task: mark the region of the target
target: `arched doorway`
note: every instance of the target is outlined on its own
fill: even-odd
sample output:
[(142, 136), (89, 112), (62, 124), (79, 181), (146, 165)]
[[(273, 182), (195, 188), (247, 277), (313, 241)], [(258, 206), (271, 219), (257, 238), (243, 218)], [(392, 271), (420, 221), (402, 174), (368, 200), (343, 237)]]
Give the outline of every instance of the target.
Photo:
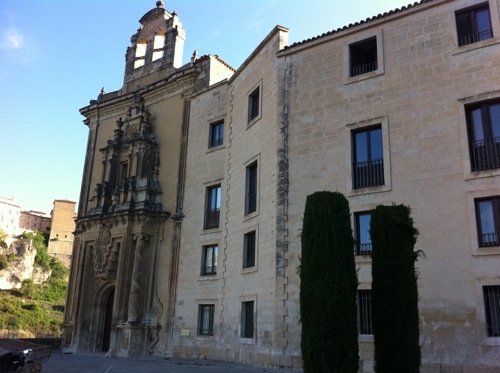
[(114, 289), (109, 293), (106, 304), (103, 335), (102, 346), (102, 351), (108, 352), (110, 346), (110, 341), (112, 325), (113, 306), (114, 298), (114, 294), (115, 292)]

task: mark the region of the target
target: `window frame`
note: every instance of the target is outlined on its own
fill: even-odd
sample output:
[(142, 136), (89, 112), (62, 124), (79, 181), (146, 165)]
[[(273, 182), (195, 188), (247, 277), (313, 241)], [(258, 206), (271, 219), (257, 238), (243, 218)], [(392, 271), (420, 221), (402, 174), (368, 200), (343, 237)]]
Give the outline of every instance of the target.
[(212, 148), (220, 146), (224, 144), (224, 121), (222, 120), (221, 120), (211, 123), (210, 122), (209, 135), (209, 143), (207, 147)]
[[(485, 319), (486, 333), (488, 337), (492, 338), (496, 338), (500, 337), (500, 285), (489, 285), (487, 286), (483, 286), (483, 295), (484, 309)], [(491, 304), (490, 302), (494, 302), (496, 304)]]
[(255, 267), (256, 265), (256, 251), (257, 235), (255, 230), (253, 230), (244, 234), (243, 243), (243, 263), (242, 267), (243, 269)]
[[(484, 2), (472, 6), (455, 11), (455, 21), (458, 47), (462, 47), (493, 38), (494, 37), (490, 6), (488, 2)], [(490, 28), (481, 31), (480, 20), (478, 17), (478, 13), (487, 10), (488, 25), (483, 25)], [(470, 19), (461, 21), (460, 21), (458, 17), (465, 16)], [(463, 21), (471, 23), (466, 25)]]
[[(372, 247), (371, 236), (369, 243), (365, 243), (361, 242), (361, 226), (359, 218), (363, 216), (370, 216), (370, 223), (371, 221), (371, 216), (373, 212), (371, 209), (366, 211), (360, 211), (354, 213), (354, 220), (356, 244), (356, 255), (360, 256), (363, 255), (370, 255), (372, 251)], [(364, 247), (363, 245), (370, 245)], [(370, 228), (368, 225), (368, 229)], [(369, 231), (368, 234), (369, 236)]]
[(258, 86), (249, 94), (248, 99), (248, 121), (249, 123), (259, 116), (260, 112), (260, 86)]
[[(210, 245), (204, 245), (202, 248), (202, 255), (201, 270), (200, 274), (203, 276), (216, 275), (217, 273), (218, 255), (218, 251), (219, 247), (218, 244), (212, 244)], [(207, 259), (209, 258), (209, 254), (211, 254), (211, 266), (208, 266)]]
[[(500, 100), (496, 99), (478, 103), (471, 104), (465, 106), (470, 161), (471, 171), (473, 172), (496, 169), (500, 168)], [(492, 114), (492, 107), (499, 106), (499, 123), (493, 121)], [(481, 130), (482, 138), (476, 140), (476, 131)], [(498, 126), (498, 136), (495, 137), (495, 125)], [(481, 118), (476, 118), (473, 114), (478, 112)], [(480, 120), (481, 123), (476, 124), (476, 120)]]
[(248, 301), (243, 301), (241, 304), (241, 332), (240, 334), (241, 338), (253, 339), (255, 334), (255, 300), (250, 300)]
[[(367, 126), (351, 130), (351, 143), (352, 153), (351, 157), (352, 161), (352, 189), (361, 189), (381, 186), (385, 185), (385, 167), (383, 131), (381, 124)], [(368, 160), (364, 161), (358, 161), (358, 144), (357, 135), (367, 133), (367, 147), (366, 151)], [(380, 131), (380, 140), (381, 154), (382, 158), (373, 159), (373, 155), (372, 138), (371, 133), (376, 131)], [(364, 169), (369, 170), (362, 173), (361, 163), (366, 163)]]
[[(494, 196), (490, 197), (478, 198), (474, 200), (476, 220), (478, 245), (480, 248), (489, 247), (500, 246), (500, 196)], [(481, 211), (480, 204), (485, 202), (492, 202), (492, 208), (491, 210), (492, 214), (492, 224), (496, 232), (490, 232), (484, 233), (483, 228), (483, 222), (481, 218)], [(487, 240), (488, 243), (485, 242), (485, 235), (491, 235), (492, 240)]]
[(245, 215), (248, 215), (256, 212), (258, 208), (258, 184), (259, 180), (258, 173), (258, 160), (255, 160), (246, 166), (245, 171), (245, 207), (244, 211)]
[[(221, 184), (217, 184), (206, 187), (205, 207), (204, 216), (204, 229), (210, 229), (219, 228), (220, 224), (220, 209), (222, 197), (222, 193)], [(215, 192), (215, 206), (214, 203), (214, 190)], [(214, 208), (211, 206), (214, 205)]]
[[(349, 77), (352, 78), (371, 72), (378, 70), (378, 52), (377, 37), (373, 36), (368, 38), (358, 41), (349, 44)], [(354, 65), (354, 60), (363, 60), (364, 63)], [(365, 59), (371, 60), (368, 62), (364, 62)], [(367, 58), (370, 53), (371, 58)]]
[[(197, 335), (202, 336), (214, 336), (214, 322), (215, 308), (215, 304), (198, 304), (198, 320)], [(208, 314), (204, 312), (207, 310)], [(205, 326), (209, 326), (206, 329)], [(208, 320), (205, 318), (208, 317)]]

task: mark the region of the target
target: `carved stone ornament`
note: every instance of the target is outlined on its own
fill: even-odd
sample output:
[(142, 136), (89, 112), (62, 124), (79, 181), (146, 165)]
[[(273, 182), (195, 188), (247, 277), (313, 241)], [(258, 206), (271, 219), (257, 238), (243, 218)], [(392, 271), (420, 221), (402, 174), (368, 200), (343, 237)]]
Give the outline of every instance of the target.
[(101, 226), (98, 238), (97, 237), (93, 255), (94, 261), (94, 270), (97, 272), (102, 272), (105, 258), (107, 254), (108, 247), (111, 241), (111, 232), (109, 224), (105, 224)]

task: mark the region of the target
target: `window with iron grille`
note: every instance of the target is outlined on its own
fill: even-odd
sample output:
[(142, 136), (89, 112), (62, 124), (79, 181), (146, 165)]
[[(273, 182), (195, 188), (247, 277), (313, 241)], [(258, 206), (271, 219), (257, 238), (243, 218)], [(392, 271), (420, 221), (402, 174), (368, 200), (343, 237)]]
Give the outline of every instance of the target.
[(500, 101), (495, 101), (476, 105), (472, 105), (466, 108), (468, 125), (470, 155), (471, 159), (471, 167), (472, 171), (478, 171), (490, 169), (500, 168)]
[(358, 335), (372, 335), (373, 333), (372, 323), (371, 302), (371, 290), (358, 290), (357, 298), (358, 328)]
[(371, 212), (370, 211), (366, 212), (355, 213), (354, 218), (355, 216), (356, 241), (356, 255), (369, 255), (372, 250), (372, 245), (371, 241), (370, 232)]
[(355, 43), (354, 43), (349, 46), (350, 58), (350, 76), (352, 77), (374, 71), (378, 69), (377, 54), (377, 46), (376, 37), (374, 37)]
[(254, 301), (247, 301), (242, 303), (241, 322), (241, 338), (253, 338), (254, 334)]
[(258, 87), (249, 95), (248, 106), (248, 122), (252, 121), (255, 118), (259, 115), (260, 109), (260, 87)]
[(487, 331), (487, 335), (490, 337), (500, 337), (500, 286), (484, 286), (483, 289), (484, 302), (485, 312), (485, 316)]
[(255, 266), (255, 257), (256, 237), (256, 233), (257, 232), (253, 231), (245, 234), (244, 237), (243, 260), (243, 268), (246, 268)]
[(477, 6), (456, 12), (456, 20), (458, 41), (458, 45), (461, 46), (470, 44), (494, 37), (493, 36), (488, 3), (484, 3)]
[(476, 219), (478, 231), (478, 242), (480, 247), (495, 246), (500, 245), (500, 197), (493, 197), (491, 198), (479, 199), (475, 201), (476, 211)]
[(198, 335), (212, 336), (214, 333), (214, 317), (215, 305), (211, 304), (203, 304), (199, 306), (198, 325)]
[(212, 186), (207, 188), (206, 202), (205, 217), (205, 221), (204, 228), (207, 229), (215, 228), (219, 227), (220, 206), (221, 200), (221, 185)]
[(220, 122), (212, 123), (210, 126), (209, 143), (209, 147), (215, 147), (223, 144), (224, 136), (224, 123), (225, 122), (221, 121)]
[(256, 211), (257, 203), (257, 162), (255, 162), (250, 165), (246, 167), (246, 191), (245, 210), (245, 214), (249, 214)]
[(384, 185), (384, 164), (383, 157), (382, 130), (380, 126), (359, 130), (352, 132), (353, 152), (353, 189), (363, 188)]
[(208, 246), (204, 246), (202, 256), (202, 262), (201, 275), (208, 275), (217, 274), (218, 247), (217, 245), (212, 245)]

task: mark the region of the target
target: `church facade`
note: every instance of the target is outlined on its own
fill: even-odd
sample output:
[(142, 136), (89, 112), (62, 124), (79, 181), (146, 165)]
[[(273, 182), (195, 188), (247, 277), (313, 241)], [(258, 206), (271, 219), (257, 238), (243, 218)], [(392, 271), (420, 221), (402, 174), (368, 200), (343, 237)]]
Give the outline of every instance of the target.
[(63, 335), (65, 348), (84, 351), (108, 351), (109, 356), (170, 356), (219, 359), (271, 366), (301, 367), (300, 342), (299, 278), (301, 221), (307, 195), (320, 190), (342, 191), (351, 207), (359, 281), (358, 308), (361, 371), (373, 371), (373, 337), (371, 330), (370, 211), (380, 204), (403, 203), (410, 206), (420, 235), (416, 246), (427, 255), (418, 261), (420, 299), (419, 303), (423, 372), (439, 369), (495, 369), (500, 363), (500, 46), (499, 0), (427, 0), (288, 46), (288, 29), (277, 25), (236, 71), (217, 56), (193, 56), (188, 64), (181, 64), (185, 33), (177, 14), (166, 11), (161, 1), (140, 19), (141, 26), (127, 51), (124, 84), (118, 92), (102, 93), (82, 110), (89, 133), (75, 236)]

